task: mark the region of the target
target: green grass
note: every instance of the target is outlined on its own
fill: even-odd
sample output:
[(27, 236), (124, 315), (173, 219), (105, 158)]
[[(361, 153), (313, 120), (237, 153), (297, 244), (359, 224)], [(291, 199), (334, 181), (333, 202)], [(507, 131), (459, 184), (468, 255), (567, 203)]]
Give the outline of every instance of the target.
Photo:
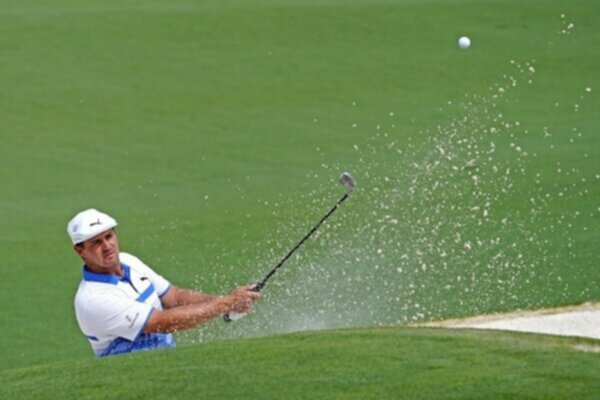
[[(0, 133), (0, 220), (2, 224), (0, 263), (0, 369), (10, 374), (60, 363), (72, 365), (89, 360), (90, 349), (75, 323), (72, 301), (80, 278), (80, 262), (71, 250), (65, 231), (67, 221), (82, 208), (95, 207), (116, 216), (122, 249), (136, 254), (175, 284), (217, 293), (259, 278), (287, 252), (342, 194), (335, 181), (342, 169), (351, 171), (360, 189), (270, 285), (252, 317), (230, 326), (217, 322), (178, 336), (181, 349), (174, 353), (131, 357), (190, 357), (196, 343), (309, 329), (384, 325), (523, 308), (548, 307), (600, 299), (599, 265), (599, 107), (600, 7), (591, 1), (369, 1), (365, 0), (305, 1), (114, 1), (57, 1), (0, 2)], [(455, 40), (466, 33), (474, 42), (470, 50), (459, 51)], [(547, 366), (562, 374), (561, 363)]]
[(597, 355), (574, 350), (571, 346), (587, 342), (583, 340), (505, 333), (406, 328), (368, 328), (370, 329), (315, 332), (233, 341), (215, 342), (201, 346), (184, 347), (173, 350), (104, 359), (54, 362), (46, 365), (13, 369), (1, 373), (3, 398), (20, 399), (60, 399), (73, 396), (84, 399), (126, 398), (195, 399), (200, 395), (205, 398), (268, 399), (292, 398), (303, 399), (474, 399), (483, 397), (491, 399), (557, 399), (566, 398), (593, 399), (600, 391), (597, 374), (600, 361)]

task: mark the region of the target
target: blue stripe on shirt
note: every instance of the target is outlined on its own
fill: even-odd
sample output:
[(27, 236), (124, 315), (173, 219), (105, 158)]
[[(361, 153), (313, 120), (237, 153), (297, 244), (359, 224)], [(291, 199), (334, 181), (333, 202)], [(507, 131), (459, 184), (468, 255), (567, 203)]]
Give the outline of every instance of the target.
[(172, 334), (160, 333), (151, 333), (147, 334), (141, 334), (133, 341), (120, 337), (112, 341), (108, 347), (103, 350), (97, 352), (97, 356), (102, 357), (113, 355), (135, 352), (147, 350), (151, 350), (175, 347), (175, 341)]
[(143, 302), (156, 291), (153, 284), (149, 284), (151, 285), (142, 293), (139, 296), (136, 300), (136, 301), (141, 302)]

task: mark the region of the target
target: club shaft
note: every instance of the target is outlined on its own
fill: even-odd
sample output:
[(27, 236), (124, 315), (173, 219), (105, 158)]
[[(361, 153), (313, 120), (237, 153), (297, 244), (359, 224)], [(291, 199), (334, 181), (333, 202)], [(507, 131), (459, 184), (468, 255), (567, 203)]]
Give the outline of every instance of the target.
[(304, 236), (302, 240), (296, 244), (296, 246), (290, 251), (287, 254), (261, 281), (255, 285), (254, 290), (259, 291), (265, 286), (267, 282), (287, 260), (302, 246), (305, 241), (309, 239), (320, 226), (334, 213), (339, 206), (341, 204), (349, 197), (349, 193), (345, 193), (340, 199), (316, 225), (312, 228), (308, 234)]

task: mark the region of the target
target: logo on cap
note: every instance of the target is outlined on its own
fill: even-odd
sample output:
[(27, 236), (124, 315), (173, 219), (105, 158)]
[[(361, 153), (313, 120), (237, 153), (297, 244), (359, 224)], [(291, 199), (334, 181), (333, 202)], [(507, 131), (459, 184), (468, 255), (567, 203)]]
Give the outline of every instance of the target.
[(82, 211), (70, 220), (67, 226), (67, 231), (73, 244), (79, 244), (113, 227), (117, 226), (117, 222), (113, 218), (106, 214), (102, 213), (95, 209), (89, 209)]

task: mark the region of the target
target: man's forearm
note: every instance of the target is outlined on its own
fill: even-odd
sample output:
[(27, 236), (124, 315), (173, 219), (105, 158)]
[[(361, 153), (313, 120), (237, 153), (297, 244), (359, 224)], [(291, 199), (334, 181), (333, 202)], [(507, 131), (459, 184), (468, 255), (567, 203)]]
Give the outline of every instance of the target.
[(251, 284), (237, 288), (226, 296), (213, 296), (174, 287), (161, 299), (166, 310), (154, 310), (147, 322), (144, 331), (146, 333), (164, 333), (193, 328), (225, 313), (230, 312), (245, 313), (250, 311), (254, 302), (260, 297), (259, 293), (253, 290)]
[(155, 310), (150, 317), (143, 332), (146, 333), (166, 333), (193, 328), (227, 312), (230, 310), (232, 303), (231, 299), (226, 296), (212, 296), (204, 295), (204, 298), (196, 297), (190, 297), (187, 299), (198, 300), (198, 303), (193, 303), (171, 308), (163, 311)]
[(207, 302), (213, 301), (221, 296), (210, 295), (200, 292), (191, 290), (183, 289), (179, 289), (178, 304), (179, 306), (193, 304), (201, 304)]
[(162, 304), (164, 309), (169, 309), (176, 307), (193, 304), (203, 304), (203, 303), (212, 301), (221, 296), (209, 295), (194, 290), (182, 289), (176, 286), (172, 286), (171, 288), (161, 299)]

